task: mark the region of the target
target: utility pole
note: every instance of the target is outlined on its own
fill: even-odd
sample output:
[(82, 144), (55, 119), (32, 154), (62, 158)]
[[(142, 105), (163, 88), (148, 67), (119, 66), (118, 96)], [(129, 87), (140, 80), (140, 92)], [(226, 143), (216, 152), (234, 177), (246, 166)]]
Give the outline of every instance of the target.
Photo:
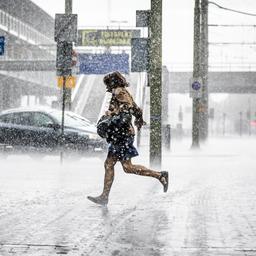
[[(194, 15), (194, 45), (193, 70), (193, 78), (199, 78), (200, 76), (200, 4), (199, 0), (195, 0)], [(192, 148), (198, 148), (200, 147), (199, 142), (199, 109), (200, 99), (198, 98), (193, 98), (193, 106), (192, 127)]]
[[(70, 110), (71, 110), (71, 105), (72, 101), (71, 99), (72, 89), (68, 88), (65, 87), (67, 86), (63, 87), (63, 90), (66, 92), (62, 94), (65, 95), (65, 99), (64, 101), (67, 109)], [(72, 14), (72, 1), (74, 0), (65, 0), (65, 14)]]
[(202, 85), (202, 98), (200, 99), (200, 103), (199, 124), (200, 122), (199, 129), (199, 133), (200, 141), (206, 141), (208, 137), (208, 0), (201, 0), (201, 68), (200, 73), (201, 71)]
[(149, 73), (150, 95), (150, 165), (161, 169), (162, 157), (162, 117), (161, 119), (162, 111), (162, 0), (151, 0), (151, 7), (149, 27), (150, 46), (149, 53), (150, 58), (149, 63)]

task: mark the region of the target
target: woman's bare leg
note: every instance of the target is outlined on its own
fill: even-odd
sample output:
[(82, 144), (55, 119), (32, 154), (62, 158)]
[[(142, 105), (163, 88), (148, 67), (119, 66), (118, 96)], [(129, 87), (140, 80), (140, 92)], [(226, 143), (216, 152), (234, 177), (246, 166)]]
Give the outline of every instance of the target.
[(123, 165), (123, 170), (127, 173), (128, 173), (145, 176), (153, 177), (159, 180), (163, 186), (164, 193), (165, 192), (167, 192), (168, 188), (169, 179), (168, 176), (168, 172), (159, 172), (152, 170), (149, 169), (141, 165), (133, 165), (130, 159), (128, 160), (121, 161), (122, 167)]
[(125, 160), (121, 161), (122, 167), (123, 165), (123, 170), (127, 173), (135, 174), (138, 175), (154, 177), (155, 178), (160, 179), (161, 175), (161, 172), (156, 172), (158, 171), (151, 170), (141, 165), (137, 165), (133, 164), (132, 163), (130, 159), (129, 160)]
[(114, 167), (117, 161), (117, 159), (116, 158), (112, 156), (108, 156), (104, 163), (105, 171), (104, 186), (103, 191), (101, 195), (102, 197), (107, 198), (108, 198), (112, 185), (112, 184), (114, 180)]
[(104, 186), (103, 191), (101, 195), (97, 197), (93, 197), (89, 196), (87, 198), (93, 202), (101, 205), (105, 205), (108, 203), (108, 199), (112, 184), (114, 180), (114, 167), (117, 161), (117, 158), (108, 155), (107, 159), (106, 159), (104, 164), (105, 170)]

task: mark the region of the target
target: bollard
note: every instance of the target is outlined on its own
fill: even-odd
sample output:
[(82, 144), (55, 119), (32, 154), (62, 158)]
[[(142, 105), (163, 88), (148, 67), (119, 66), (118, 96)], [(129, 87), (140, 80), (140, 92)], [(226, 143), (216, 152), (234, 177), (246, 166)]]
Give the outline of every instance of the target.
[(164, 127), (164, 141), (165, 149), (169, 151), (171, 150), (171, 126), (172, 125), (168, 124)]

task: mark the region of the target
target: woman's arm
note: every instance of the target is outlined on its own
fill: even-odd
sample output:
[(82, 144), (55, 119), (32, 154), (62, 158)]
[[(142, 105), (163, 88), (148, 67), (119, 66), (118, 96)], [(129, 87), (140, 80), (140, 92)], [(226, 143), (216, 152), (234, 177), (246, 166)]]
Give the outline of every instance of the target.
[(135, 123), (134, 121), (135, 126), (139, 129), (137, 130), (140, 130), (142, 126), (146, 124), (146, 123), (143, 119), (143, 112), (141, 108), (137, 106), (138, 105), (134, 102), (133, 101), (133, 105), (132, 112), (134, 113), (132, 113), (135, 118)]
[(135, 121), (134, 123), (136, 127), (137, 127), (139, 131), (143, 125), (146, 124), (143, 119), (143, 112), (141, 108), (136, 104), (131, 95), (125, 88), (117, 88), (114, 93), (117, 100), (127, 108), (129, 109), (131, 114), (135, 117)]

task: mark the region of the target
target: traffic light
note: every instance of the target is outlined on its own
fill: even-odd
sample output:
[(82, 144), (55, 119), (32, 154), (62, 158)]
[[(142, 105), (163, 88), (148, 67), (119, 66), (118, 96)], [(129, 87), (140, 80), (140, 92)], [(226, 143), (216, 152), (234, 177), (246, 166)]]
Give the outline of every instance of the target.
[[(148, 72), (149, 70), (149, 49), (150, 39), (148, 38), (132, 38), (131, 43), (131, 72)], [(136, 13), (136, 27), (149, 27), (149, 23), (151, 10), (137, 10)]]
[(72, 43), (77, 41), (77, 15), (75, 14), (56, 14), (55, 19), (55, 34), (54, 38), (57, 43), (57, 51), (56, 62), (57, 76), (70, 76), (72, 73), (72, 67), (73, 63), (72, 59), (73, 55)]
[(59, 73), (58, 75), (62, 76), (64, 75), (68, 75), (70, 74), (65, 74), (71, 72), (72, 64), (72, 43), (68, 42), (57, 42), (57, 49), (56, 66), (57, 70)]

